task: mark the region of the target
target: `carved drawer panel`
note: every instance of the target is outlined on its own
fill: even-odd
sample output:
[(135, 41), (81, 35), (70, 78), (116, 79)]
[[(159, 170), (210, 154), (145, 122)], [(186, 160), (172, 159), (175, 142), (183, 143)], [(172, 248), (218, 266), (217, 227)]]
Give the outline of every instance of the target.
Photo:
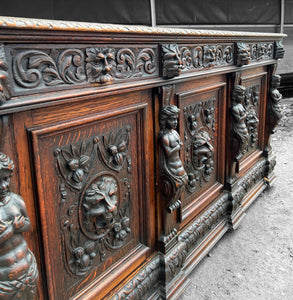
[(146, 219), (143, 215), (148, 211), (149, 201), (148, 192), (144, 192), (146, 179), (148, 175), (143, 156), (139, 152), (145, 147), (147, 136), (142, 132), (147, 125), (143, 116), (146, 112), (147, 104), (142, 103), (111, 115), (111, 118), (104, 114), (93, 118), (83, 118), (79, 120), (37, 129), (32, 129), (31, 133), (35, 162), (36, 176), (46, 269), (48, 280), (49, 295), (53, 299), (57, 299), (62, 293), (62, 298), (67, 299), (73, 296), (93, 281), (101, 281), (100, 286), (107, 277), (106, 273), (113, 269), (112, 275), (119, 271), (118, 261), (123, 258), (124, 262), (128, 260), (134, 260), (129, 272), (140, 262), (148, 249), (145, 234)]
[[(183, 138), (183, 152), (184, 167), (188, 176), (188, 183), (186, 186), (183, 197), (183, 217), (186, 217), (198, 207), (210, 203), (214, 198), (213, 193), (219, 193), (219, 189), (221, 185), (224, 156), (224, 151), (223, 144), (226, 142), (223, 135), (225, 130), (225, 124), (219, 116), (219, 111), (224, 114), (223, 110), (226, 104), (226, 83), (220, 82), (213, 85), (192, 90), (178, 95), (178, 99), (180, 110), (180, 134)], [(205, 199), (204, 193), (209, 190), (209, 199)]]

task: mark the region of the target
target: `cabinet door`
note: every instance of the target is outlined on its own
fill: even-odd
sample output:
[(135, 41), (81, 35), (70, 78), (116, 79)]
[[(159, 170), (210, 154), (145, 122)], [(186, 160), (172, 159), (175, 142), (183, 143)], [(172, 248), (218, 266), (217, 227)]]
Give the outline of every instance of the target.
[(240, 79), (240, 84), (245, 87), (245, 99), (243, 104), (246, 114), (245, 122), (248, 133), (248, 140), (242, 152), (243, 156), (239, 163), (238, 169), (240, 176), (258, 160), (262, 157), (262, 152), (265, 146), (264, 138), (265, 126), (266, 97), (267, 87), (267, 73), (265, 68), (258, 68), (253, 70), (248, 70), (242, 73)]
[[(149, 157), (151, 155), (152, 115), (150, 104), (151, 94), (147, 91), (124, 94), (123, 99), (118, 96), (106, 99), (96, 99), (69, 107), (58, 109), (61, 121), (32, 128), (30, 130), (33, 148), (34, 164), (44, 250), (44, 266), (46, 270), (49, 299), (61, 299), (77, 298), (84, 296), (102, 298), (146, 259), (150, 253), (152, 228), (153, 202), (149, 188), (151, 180), (149, 175), (152, 161)], [(41, 122), (42, 116), (49, 120), (58, 120), (57, 110), (45, 114), (45, 110), (35, 114), (35, 119)], [(79, 108), (81, 117), (76, 118)], [(86, 114), (81, 107), (86, 105)], [(70, 120), (74, 115), (75, 119)]]
[(184, 167), (187, 173), (189, 180), (183, 195), (183, 220), (193, 217), (201, 211), (219, 195), (223, 186), (224, 179), (225, 157), (225, 149), (226, 95), (226, 80), (225, 76), (215, 76), (208, 79), (201, 79), (178, 87), (177, 97), (180, 110), (179, 125), (180, 135), (183, 141), (182, 154), (184, 162)]

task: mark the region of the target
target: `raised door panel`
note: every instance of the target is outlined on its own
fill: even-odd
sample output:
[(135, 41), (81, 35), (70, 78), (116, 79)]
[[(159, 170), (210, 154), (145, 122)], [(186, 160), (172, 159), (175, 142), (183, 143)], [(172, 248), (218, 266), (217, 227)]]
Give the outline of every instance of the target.
[(261, 157), (265, 146), (264, 143), (265, 118), (266, 102), (266, 97), (267, 73), (260, 69), (251, 74), (251, 71), (244, 72), (240, 78), (240, 85), (245, 86), (245, 97), (243, 105), (246, 114), (245, 123), (247, 130), (247, 141), (241, 152), (242, 157), (239, 162), (238, 171), (240, 175), (247, 171), (247, 169)]
[(183, 194), (182, 199), (183, 220), (186, 220), (194, 216), (215, 199), (219, 194), (223, 186), (224, 172), (225, 142), (226, 85), (220, 76), (218, 80), (213, 83), (183, 92), (178, 94), (178, 100), (180, 111), (179, 123), (180, 131), (180, 135), (183, 141), (182, 153), (185, 169), (189, 179)]
[(49, 299), (61, 299), (78, 298), (86, 294), (94, 297), (102, 298), (141, 263), (150, 253), (150, 235), (152, 231), (150, 221), (152, 217), (150, 193), (146, 187), (150, 185), (149, 173), (150, 163), (147, 158), (149, 151), (145, 151), (149, 146), (150, 139), (146, 133), (151, 116), (147, 97), (143, 103), (141, 94), (140, 103), (122, 107), (118, 110), (105, 112), (90, 117), (29, 129), (33, 147), (34, 163), (44, 249), (44, 263), (47, 276)]

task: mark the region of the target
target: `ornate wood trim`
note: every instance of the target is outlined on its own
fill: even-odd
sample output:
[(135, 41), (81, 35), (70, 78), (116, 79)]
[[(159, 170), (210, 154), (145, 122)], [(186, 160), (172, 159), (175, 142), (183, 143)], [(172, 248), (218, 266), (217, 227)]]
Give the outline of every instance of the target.
[(180, 35), (203, 36), (237, 37), (251, 36), (256, 37), (282, 38), (286, 36), (285, 34), (269, 33), (246, 32), (234, 31), (206, 30), (179, 29), (174, 28), (154, 27), (142, 26), (120, 25), (111, 24), (91, 23), (83, 22), (65, 21), (51, 20), (27, 18), (9, 17), (0, 17), (0, 27), (7, 28), (43, 30), (73, 31), (81, 31), (115, 33), (130, 33), (151, 34), (160, 35), (158, 34), (173, 35)]

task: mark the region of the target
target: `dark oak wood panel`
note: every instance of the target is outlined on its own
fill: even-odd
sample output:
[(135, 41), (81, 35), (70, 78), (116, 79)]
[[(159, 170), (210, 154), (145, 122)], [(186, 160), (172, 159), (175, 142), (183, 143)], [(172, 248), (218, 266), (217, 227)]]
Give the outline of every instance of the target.
[(0, 18), (0, 298), (43, 299), (177, 299), (188, 285), (188, 275), (229, 229), (236, 229), (248, 208), (263, 190), (274, 181), (275, 158), (269, 140), (280, 119), (279, 77), (275, 73), (278, 59), (283, 57), (282, 35), (274, 34), (198, 31), (157, 28), (107, 25), (7, 18)]

